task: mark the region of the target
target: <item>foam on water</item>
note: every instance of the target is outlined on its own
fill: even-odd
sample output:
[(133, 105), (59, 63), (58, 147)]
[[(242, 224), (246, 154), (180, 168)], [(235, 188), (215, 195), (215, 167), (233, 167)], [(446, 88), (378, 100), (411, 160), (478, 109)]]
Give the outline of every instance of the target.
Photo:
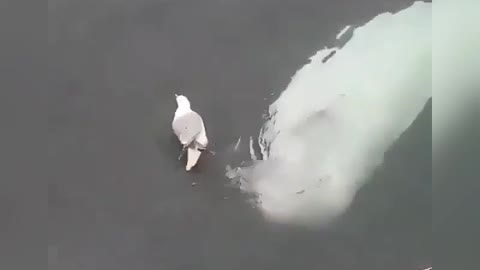
[[(324, 224), (340, 214), (349, 206), (356, 192), (366, 181), (374, 168), (382, 163), (384, 151), (409, 127), (431, 96), (431, 46), (432, 8), (430, 3), (418, 2), (396, 14), (386, 13), (379, 15), (363, 26), (354, 29), (352, 38), (341, 48), (324, 48), (311, 58), (311, 62), (298, 71), (287, 88), (269, 108), (270, 116), (260, 133), (259, 140), (263, 161), (255, 161), (253, 166), (233, 169), (229, 167), (227, 174), (230, 178), (240, 179), (241, 190), (258, 195), (258, 207), (267, 218), (275, 222), (314, 224)], [(326, 62), (321, 61), (334, 50), (335, 55)]]

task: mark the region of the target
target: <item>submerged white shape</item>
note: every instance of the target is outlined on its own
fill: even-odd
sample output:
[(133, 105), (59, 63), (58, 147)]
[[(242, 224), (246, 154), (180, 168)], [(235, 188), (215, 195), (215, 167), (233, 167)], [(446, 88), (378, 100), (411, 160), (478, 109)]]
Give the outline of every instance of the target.
[(196, 112), (191, 109), (190, 102), (186, 96), (182, 95), (176, 95), (177, 107), (172, 124), (172, 129), (185, 149), (187, 147), (187, 159), (186, 170), (189, 171), (192, 167), (196, 165), (201, 154), (201, 150), (205, 149), (208, 144), (208, 139), (202, 117)]
[(336, 36), (336, 38), (337, 40), (341, 38), (351, 27), (351, 25), (348, 25), (344, 27)]
[[(352, 38), (340, 49), (334, 48), (321, 50), (311, 58), (311, 62), (298, 71), (287, 88), (269, 108), (270, 119), (266, 121), (261, 131), (259, 140), (264, 161), (259, 161), (250, 167), (227, 171), (241, 178), (241, 187), (244, 191), (258, 194), (259, 208), (266, 217), (273, 221), (289, 223), (320, 224), (328, 222), (342, 213), (350, 204), (356, 192), (365, 182), (374, 168), (382, 162), (384, 153), (389, 147), (412, 123), (431, 96), (431, 3), (417, 2), (411, 6), (395, 14), (383, 13), (361, 27), (355, 29)], [(336, 54), (323, 64), (323, 59), (335, 50)]]

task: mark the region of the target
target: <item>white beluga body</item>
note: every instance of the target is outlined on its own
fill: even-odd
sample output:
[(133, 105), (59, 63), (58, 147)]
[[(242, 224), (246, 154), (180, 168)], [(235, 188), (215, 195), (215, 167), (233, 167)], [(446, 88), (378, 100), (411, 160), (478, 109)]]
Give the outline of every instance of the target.
[(206, 131), (202, 117), (196, 112), (191, 109), (190, 102), (186, 96), (182, 95), (176, 95), (177, 108), (172, 123), (172, 129), (183, 146), (184, 150), (187, 149), (187, 159), (186, 170), (188, 171), (197, 164), (197, 162), (201, 154), (201, 151), (206, 149), (208, 142)]

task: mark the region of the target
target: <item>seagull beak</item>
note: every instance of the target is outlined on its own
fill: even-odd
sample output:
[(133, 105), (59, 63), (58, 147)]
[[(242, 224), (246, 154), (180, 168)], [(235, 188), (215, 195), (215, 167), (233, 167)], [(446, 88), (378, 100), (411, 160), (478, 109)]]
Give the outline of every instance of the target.
[(175, 97), (178, 97), (178, 94), (175, 94)]

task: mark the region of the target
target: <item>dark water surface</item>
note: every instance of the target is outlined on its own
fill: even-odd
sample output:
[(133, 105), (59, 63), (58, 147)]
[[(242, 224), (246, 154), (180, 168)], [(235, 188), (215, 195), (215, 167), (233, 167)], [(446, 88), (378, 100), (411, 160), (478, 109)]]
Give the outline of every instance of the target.
[[(292, 75), (318, 50), (334, 41), (336, 33), (346, 25), (364, 23), (380, 12), (399, 10), (408, 6), (411, 0), (321, 1), (299, 0), (263, 1), (225, 0), (83, 0), (49, 1), (48, 40), (49, 44), (48, 159), (55, 166), (49, 170), (48, 191), (48, 267), (52, 270), (86, 269), (91, 270), (158, 270), (203, 269), (207, 270), (262, 269), (327, 269), (331, 270), (416, 269), (431, 265), (431, 104), (386, 156), (386, 162), (377, 172), (374, 180), (360, 191), (351, 209), (333, 227), (315, 230), (268, 224), (236, 189), (226, 187), (224, 168), (227, 161), (247, 159), (247, 152), (233, 156), (230, 149), (239, 136), (257, 135), (262, 123), (261, 116), (268, 105), (287, 85)], [(203, 156), (197, 169), (191, 173), (184, 172), (184, 164), (176, 160), (180, 149), (171, 133), (170, 123), (175, 109), (174, 93), (182, 93), (190, 98), (193, 108), (203, 115), (216, 156)]]

